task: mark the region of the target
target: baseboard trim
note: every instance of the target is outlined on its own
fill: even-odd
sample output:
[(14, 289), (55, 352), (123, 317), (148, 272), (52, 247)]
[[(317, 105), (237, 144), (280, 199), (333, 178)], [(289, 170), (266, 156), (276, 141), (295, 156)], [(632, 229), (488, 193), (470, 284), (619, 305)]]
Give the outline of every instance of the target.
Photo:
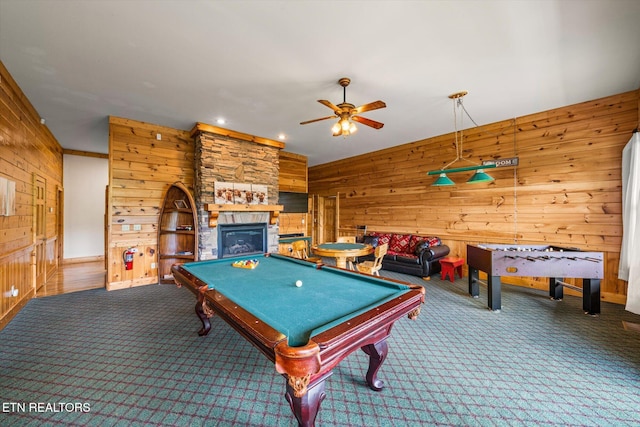
[(6, 313), (4, 317), (0, 318), (0, 332), (18, 313), (30, 300), (34, 298), (34, 291), (30, 290), (19, 302)]
[(62, 262), (63, 265), (69, 264), (73, 264), (89, 262), (104, 261), (105, 258), (104, 255), (102, 256), (80, 257), (76, 258), (71, 258), (63, 259)]

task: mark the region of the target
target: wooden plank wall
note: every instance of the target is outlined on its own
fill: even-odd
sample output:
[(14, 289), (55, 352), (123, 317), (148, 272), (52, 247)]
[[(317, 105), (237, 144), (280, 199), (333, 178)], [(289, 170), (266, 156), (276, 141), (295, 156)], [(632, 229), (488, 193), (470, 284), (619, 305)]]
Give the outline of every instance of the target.
[[(62, 148), (45, 125), (40, 123), (41, 118), (0, 61), (0, 176), (16, 182), (16, 215), (8, 216), (0, 216), (0, 329), (9, 321), (26, 302), (35, 295), (34, 236), (33, 222), (34, 208), (34, 175), (37, 174), (46, 181), (45, 223), (46, 229), (45, 274), (49, 276), (55, 272), (58, 266), (57, 236), (58, 212), (58, 190), (62, 188)], [(9, 292), (12, 286), (18, 290), (18, 297), (12, 297)]]
[[(500, 168), (487, 170), (495, 179), (493, 183), (465, 184), (472, 172), (449, 175), (458, 184), (451, 187), (431, 187), (436, 177), (427, 175), (428, 171), (442, 168), (456, 157), (453, 134), (448, 134), (309, 168), (309, 192), (323, 196), (347, 195), (340, 199), (340, 225), (344, 228), (366, 223), (369, 231), (382, 231), (423, 234), (440, 236), (451, 249), (451, 255), (466, 257), (466, 245), (482, 243), (551, 244), (605, 252), (605, 278), (602, 284), (602, 299), (623, 304), (626, 299), (626, 282), (617, 280), (617, 273), (622, 231), (621, 220), (621, 152), (639, 121), (639, 90), (477, 127), (464, 132), (463, 156), (477, 163), (491, 159), (519, 157), (520, 165), (515, 168)], [(546, 278), (511, 278), (510, 283), (541, 289), (547, 289)], [(454, 167), (469, 165), (459, 161)]]
[[(180, 181), (194, 194), (194, 142), (187, 131), (122, 118), (110, 117), (109, 152), (109, 186), (107, 197), (107, 261), (107, 289), (112, 290), (158, 282), (157, 255), (157, 228), (160, 206), (166, 191), (172, 183)], [(129, 248), (134, 248), (138, 251), (134, 259), (134, 268), (128, 271), (123, 268), (122, 253)], [(135, 226), (140, 226), (140, 230), (135, 230)], [(122, 229), (128, 226), (128, 231)]]
[[(279, 191), (307, 193), (307, 173), (308, 169), (306, 156), (287, 152), (281, 150), (279, 154), (279, 161), (280, 165), (279, 176)], [(303, 233), (308, 236), (307, 226), (308, 224), (306, 213), (281, 213), (278, 220), (279, 224), (279, 234)]]

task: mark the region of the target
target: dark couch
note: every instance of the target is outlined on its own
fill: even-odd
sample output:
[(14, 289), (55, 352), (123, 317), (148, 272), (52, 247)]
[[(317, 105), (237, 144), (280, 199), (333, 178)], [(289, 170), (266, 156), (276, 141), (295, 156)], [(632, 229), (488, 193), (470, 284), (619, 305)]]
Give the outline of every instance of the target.
[[(428, 277), (441, 271), (439, 260), (449, 254), (450, 250), (448, 246), (444, 245), (438, 237), (434, 237), (405, 234), (371, 232), (363, 237), (363, 242), (370, 244), (375, 247), (381, 244), (388, 243), (389, 245), (387, 253), (384, 257), (382, 263), (382, 269), (392, 271), (419, 276), (426, 279)], [(374, 254), (363, 257), (358, 257), (357, 262), (360, 262), (374, 259)]]

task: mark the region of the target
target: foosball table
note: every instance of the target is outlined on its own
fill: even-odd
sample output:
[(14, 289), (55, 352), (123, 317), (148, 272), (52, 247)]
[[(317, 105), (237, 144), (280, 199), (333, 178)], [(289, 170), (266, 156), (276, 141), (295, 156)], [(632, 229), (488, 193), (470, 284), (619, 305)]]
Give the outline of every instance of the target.
[[(590, 315), (600, 314), (600, 282), (604, 275), (603, 252), (584, 252), (574, 248), (565, 248), (556, 246), (536, 245), (512, 245), (480, 244), (478, 245), (467, 245), (467, 262), (469, 269), (469, 294), (477, 298), (479, 294), (479, 270), (487, 273), (488, 303), (489, 310), (497, 311), (501, 309), (501, 286), (500, 277), (505, 276), (549, 277), (549, 296), (555, 300), (561, 300), (563, 296), (563, 289), (566, 287), (582, 293), (583, 299), (583, 310)], [(582, 288), (572, 285), (563, 281), (567, 278), (582, 278)]]

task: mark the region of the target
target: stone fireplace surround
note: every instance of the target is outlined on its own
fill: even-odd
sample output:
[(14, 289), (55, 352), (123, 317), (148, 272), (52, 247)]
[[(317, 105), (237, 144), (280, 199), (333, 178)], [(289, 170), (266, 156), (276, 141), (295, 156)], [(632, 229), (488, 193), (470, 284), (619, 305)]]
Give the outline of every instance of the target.
[[(267, 186), (269, 203), (277, 203), (278, 195), (279, 165), (279, 152), (285, 145), (277, 141), (265, 140), (238, 133), (239, 138), (235, 138), (224, 133), (224, 129), (198, 123), (190, 133), (195, 141), (195, 200), (198, 211), (199, 233), (199, 247), (198, 260), (219, 259), (217, 227), (209, 227), (209, 214), (204, 205), (214, 203), (214, 182), (239, 182), (251, 184), (262, 184)], [(234, 224), (263, 223), (267, 224), (267, 252), (278, 252), (278, 224), (270, 224), (270, 213), (266, 211), (242, 212), (240, 207), (238, 211), (230, 211), (220, 212), (217, 220), (217, 224)]]

